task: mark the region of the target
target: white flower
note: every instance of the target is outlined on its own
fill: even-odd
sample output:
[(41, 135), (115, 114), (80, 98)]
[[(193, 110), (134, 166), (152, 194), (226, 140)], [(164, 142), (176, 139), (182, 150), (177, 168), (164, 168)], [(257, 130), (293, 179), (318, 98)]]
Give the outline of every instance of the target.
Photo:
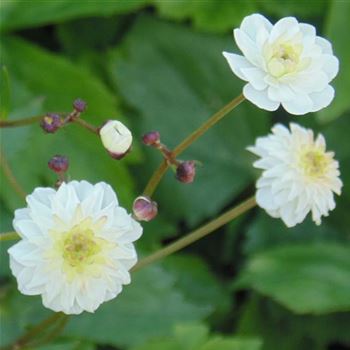
[(314, 26), (299, 22), (293, 17), (282, 18), (274, 26), (263, 16), (259, 14), (254, 14), (244, 18), (239, 29), (234, 29), (234, 37), (237, 44), (244, 56), (225, 52), (223, 54), (227, 60), (232, 70), (239, 78), (248, 82), (244, 87), (243, 93), (246, 98), (260, 108), (270, 111), (276, 110), (281, 105), (291, 114), (299, 115), (317, 111), (329, 105), (334, 97), (334, 89), (328, 84), (337, 74), (339, 65), (338, 60), (333, 54), (332, 47), (329, 41), (316, 35)]
[(100, 304), (116, 297), (122, 291), (122, 285), (130, 283), (129, 269), (137, 262), (137, 255), (132, 242), (138, 239), (142, 233), (142, 228), (118, 203), (116, 195), (111, 187), (103, 182), (93, 185), (85, 181), (73, 181), (66, 184), (64, 182), (57, 191), (51, 188), (36, 188), (32, 194), (27, 196), (28, 207), (16, 210), (13, 226), (22, 239), (9, 249), (10, 267), (17, 280), (19, 290), (25, 295), (41, 295), (45, 306), (57, 312), (61, 311), (67, 314), (78, 314), (84, 311), (94, 312)]
[(253, 164), (257, 168), (264, 170), (256, 185), (257, 189), (256, 198), (258, 205), (266, 210), (272, 217), (281, 218), (288, 227), (301, 223), (309, 212), (312, 211), (312, 218), (317, 224), (321, 224), (321, 216), (328, 216), (328, 212), (335, 208), (333, 192), (340, 195), (342, 186), (342, 182), (339, 177), (338, 162), (333, 159), (335, 153), (326, 151), (325, 138), (321, 134), (314, 140), (313, 130), (305, 129), (295, 124), (290, 124), (290, 130), (281, 124), (277, 124), (272, 129), (272, 134), (257, 139), (255, 146), (247, 149), (262, 158)]
[(132, 135), (130, 131), (124, 124), (119, 121), (115, 120), (109, 120), (99, 131), (102, 143), (112, 157), (116, 159), (120, 159), (125, 156), (130, 149), (132, 142)]

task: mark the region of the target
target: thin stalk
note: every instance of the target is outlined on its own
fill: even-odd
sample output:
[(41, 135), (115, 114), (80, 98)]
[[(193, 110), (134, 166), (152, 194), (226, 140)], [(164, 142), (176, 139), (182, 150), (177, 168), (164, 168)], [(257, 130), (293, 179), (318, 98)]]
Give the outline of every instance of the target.
[(41, 334), (43, 331), (63, 318), (67, 316), (66, 315), (62, 313), (54, 313), (49, 317), (41, 322), (37, 325), (33, 327), (26, 333), (21, 337), (12, 345), (5, 349), (10, 349), (17, 350), (22, 349), (37, 336)]
[(2, 233), (0, 235), (0, 242), (3, 241), (15, 240), (20, 238), (20, 236), (14, 231), (10, 232), (8, 232)]
[[(175, 158), (179, 155), (201, 136), (217, 123), (230, 112), (242, 102), (246, 99), (243, 95), (244, 94), (240, 94), (212, 116), (186, 138), (174, 149), (172, 153), (172, 157)], [(143, 194), (150, 197), (152, 196), (159, 183), (166, 172), (169, 166), (164, 160), (159, 167), (155, 171), (151, 177), (144, 190)]]
[(153, 174), (147, 184), (143, 192), (143, 195), (151, 197), (162, 178), (166, 172), (169, 166), (167, 162), (164, 159), (157, 169)]
[(84, 120), (80, 118), (74, 118), (73, 121), (90, 131), (98, 135), (99, 133), (99, 128), (96, 127), (92, 125)]
[(0, 150), (0, 165), (3, 169), (4, 174), (7, 178), (10, 184), (18, 195), (20, 197), (24, 200), (27, 194), (26, 193), (18, 182), (11, 169), (5, 157), (4, 153)]
[(182, 153), (186, 149), (194, 142), (218, 122), (242, 102), (246, 99), (243, 94), (240, 94), (221, 109), (217, 112), (184, 140), (173, 150), (173, 156), (175, 157)]
[(41, 116), (35, 116), (27, 118), (20, 119), (14, 120), (1, 120), (0, 123), (0, 128), (7, 127), (13, 127), (24, 126), (32, 124), (40, 121), (44, 116), (40, 115)]
[(56, 324), (51, 331), (38, 341), (36, 341), (33, 338), (33, 343), (31, 340), (29, 345), (37, 347), (49, 343), (55, 339), (62, 331), (66, 325), (69, 320), (69, 316), (68, 315), (64, 315), (58, 320)]
[(229, 210), (217, 218), (190, 233), (176, 241), (170, 244), (150, 255), (140, 260), (134, 267), (131, 271), (136, 271), (147, 266), (152, 263), (178, 251), (202, 238), (213, 232), (218, 228), (222, 226), (236, 218), (255, 206), (256, 202), (255, 197), (253, 196), (240, 204)]

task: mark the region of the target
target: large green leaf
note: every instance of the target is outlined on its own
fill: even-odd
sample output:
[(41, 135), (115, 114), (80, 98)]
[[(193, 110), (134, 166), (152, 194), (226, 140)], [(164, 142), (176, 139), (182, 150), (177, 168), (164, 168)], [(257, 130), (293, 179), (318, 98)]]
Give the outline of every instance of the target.
[[(287, 228), (282, 221), (271, 217), (261, 209), (255, 220), (249, 224), (246, 234), (246, 240), (243, 248), (246, 254), (252, 254), (263, 251), (276, 246), (296, 243), (338, 241), (347, 241), (346, 236), (334, 228), (329, 222), (328, 218), (323, 220), (322, 225), (318, 226), (309, 218), (302, 223), (292, 228)], [(333, 216), (334, 212), (330, 215)]]
[(338, 58), (340, 62), (340, 70), (333, 84), (336, 92), (334, 100), (330, 106), (318, 113), (319, 119), (324, 122), (333, 120), (342, 115), (345, 111), (350, 109), (350, 101), (349, 97), (350, 85), (350, 67), (348, 62), (350, 62), (350, 51), (348, 45), (348, 39), (344, 32), (348, 26), (349, 21), (350, 5), (350, 1), (332, 1), (326, 25), (326, 36), (331, 42), (333, 46), (335, 54)]
[(218, 335), (209, 335), (207, 327), (201, 324), (189, 324), (184, 323), (176, 325), (172, 337), (166, 337), (153, 339), (145, 344), (131, 349), (134, 350), (179, 350), (177, 349), (186, 350), (257, 350), (261, 349), (262, 342), (259, 339), (251, 337), (226, 337)]
[[(233, 41), (229, 34), (226, 38), (196, 33), (182, 27), (143, 17), (138, 21), (127, 37), (123, 46), (113, 51), (110, 56), (110, 72), (116, 87), (125, 98), (127, 102), (140, 113), (139, 134), (154, 129), (160, 131), (162, 141), (172, 148), (208, 118), (213, 113), (240, 93), (243, 85), (231, 72), (222, 55), (223, 50), (233, 50)], [(245, 102), (234, 111), (187, 150), (180, 159), (196, 159), (203, 163), (203, 167), (198, 167), (196, 178), (193, 184), (187, 185), (177, 182), (171, 172), (167, 176), (157, 195), (163, 212), (173, 219), (185, 218), (192, 224), (215, 213), (227, 204), (253, 180), (251, 161), (244, 148), (253, 143), (256, 136), (266, 133), (266, 114)], [(153, 149), (148, 149), (148, 167), (139, 180), (144, 181), (148, 177), (150, 166), (155, 167), (160, 163), (160, 155)]]
[(148, 0), (118, 1), (92, 1), (76, 0), (72, 1), (68, 0), (43, 1), (39, 0), (35, 1), (19, 0), (2, 0), (0, 7), (0, 30), (7, 31), (11, 30), (45, 25), (83, 17), (94, 16), (109, 16), (113, 14), (130, 12), (148, 3)]
[(226, 288), (210, 270), (203, 260), (197, 257), (186, 255), (178, 255), (167, 258), (163, 263), (163, 265), (170, 273), (176, 277), (176, 287), (180, 289), (192, 304), (207, 306), (209, 307), (212, 313), (219, 316), (224, 313), (231, 307), (231, 302), (228, 288)]
[(153, 1), (161, 16), (168, 18), (179, 20), (191, 19), (197, 28), (206, 31), (217, 32), (228, 31), (239, 25), (243, 17), (256, 11), (256, 6), (254, 1), (237, 0), (235, 1), (222, 1), (210, 0), (206, 1), (188, 0), (169, 1), (155, 0)]
[(327, 315), (296, 315), (278, 304), (266, 298), (257, 295), (254, 293), (247, 298), (245, 303), (242, 308), (238, 326), (238, 335), (259, 337), (263, 342), (262, 350), (308, 350), (347, 349), (350, 344), (350, 335), (349, 331), (350, 313), (334, 313)]
[(323, 314), (338, 311), (350, 311), (350, 246), (331, 243), (320, 243), (311, 245), (293, 245), (277, 248), (258, 254), (251, 259), (241, 275), (240, 285), (252, 288), (257, 291), (272, 298), (297, 313), (306, 313)]
[(13, 284), (3, 284), (0, 288), (0, 309), (1, 329), (0, 346), (3, 346), (12, 342), (24, 332), (30, 324), (34, 324), (39, 322), (50, 315), (50, 310), (44, 309), (41, 303), (40, 297), (28, 297), (21, 295)]
[(125, 287), (121, 295), (114, 300), (103, 305), (93, 314), (84, 314), (72, 317), (65, 334), (71, 337), (82, 338), (104, 344), (111, 344), (119, 346), (134, 345), (139, 344), (153, 337), (166, 335), (170, 334), (172, 328), (175, 323), (197, 321), (207, 316), (210, 310), (207, 305), (196, 305), (186, 300), (180, 290), (174, 287), (175, 279), (163, 270), (157, 267), (150, 267), (135, 274), (131, 285)]
[(289, 0), (256, 0), (258, 6), (261, 13), (265, 13), (273, 15), (279, 17), (294, 16), (311, 17), (318, 17), (324, 13), (326, 9), (329, 4), (329, 0), (315, 0), (311, 1)]

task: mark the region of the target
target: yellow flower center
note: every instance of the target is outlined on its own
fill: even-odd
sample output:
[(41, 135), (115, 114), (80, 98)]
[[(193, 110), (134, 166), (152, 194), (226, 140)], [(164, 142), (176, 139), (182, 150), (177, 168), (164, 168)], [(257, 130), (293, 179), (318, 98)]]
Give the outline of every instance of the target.
[(66, 233), (67, 237), (63, 242), (63, 257), (66, 263), (73, 267), (81, 267), (85, 264), (93, 263), (93, 257), (102, 250), (94, 238), (94, 233), (90, 230), (88, 230), (84, 232), (70, 232)]
[(330, 158), (325, 152), (315, 149), (317, 150), (309, 150), (305, 152), (301, 155), (300, 163), (304, 173), (306, 176), (314, 179), (323, 177), (327, 171), (330, 163)]
[(96, 276), (99, 275), (102, 266), (108, 264), (108, 252), (115, 247), (115, 244), (99, 237), (95, 234), (104, 223), (105, 218), (100, 219), (99, 221), (94, 223), (91, 218), (86, 218), (66, 232), (62, 232), (54, 230), (50, 232), (54, 242), (52, 249), (47, 254), (49, 261), (62, 261), (63, 263), (62, 268), (67, 277), (68, 281), (72, 281), (76, 276), (83, 273)]
[(271, 50), (267, 64), (267, 67), (271, 75), (278, 78), (286, 74), (295, 72), (298, 68), (300, 62), (300, 58), (302, 50), (302, 46), (299, 44), (293, 44), (288, 42), (286, 43), (278, 44), (271, 47), (270, 50)]

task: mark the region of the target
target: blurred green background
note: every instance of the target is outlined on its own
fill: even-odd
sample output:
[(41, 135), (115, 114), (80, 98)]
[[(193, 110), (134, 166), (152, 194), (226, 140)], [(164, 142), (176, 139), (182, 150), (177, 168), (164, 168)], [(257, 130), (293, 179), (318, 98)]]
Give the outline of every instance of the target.
[[(185, 0), (169, 1), (153, 0), (85, 1), (63, 0), (2, 0), (0, 5), (1, 63), (8, 69), (11, 97), (7, 106), (5, 72), (1, 71), (2, 111), (9, 109), (9, 119), (23, 118), (48, 112), (70, 112), (73, 99), (80, 97), (89, 103), (84, 118), (98, 126), (106, 119), (119, 118), (132, 129), (135, 137), (133, 152), (121, 161), (112, 161), (96, 137), (73, 125), (53, 135), (44, 134), (38, 125), (1, 130), (1, 147), (18, 179), (28, 193), (38, 186), (52, 186), (56, 177), (47, 168), (47, 160), (56, 153), (68, 155), (71, 165), (69, 174), (72, 179), (109, 182), (116, 190), (123, 206), (130, 210), (132, 201), (142, 190), (149, 177), (160, 161), (160, 154), (141, 145), (140, 138), (145, 131), (159, 130), (165, 143), (171, 148), (218, 109), (240, 93), (243, 83), (232, 74), (221, 53), (224, 50), (237, 52), (232, 36), (232, 29), (238, 26), (245, 15), (260, 11), (273, 22), (284, 16), (292, 15), (317, 27), (318, 34), (330, 39), (340, 62), (340, 73), (334, 82), (336, 97), (331, 106), (321, 112), (303, 117), (292, 117), (281, 111), (266, 114), (246, 101), (183, 154), (183, 159), (196, 159), (203, 163), (193, 185), (177, 183), (169, 171), (153, 198), (159, 202), (160, 214), (154, 222), (144, 224), (144, 235), (137, 244), (141, 257), (215, 217), (232, 205), (254, 193), (254, 182), (258, 175), (251, 165), (253, 158), (245, 149), (257, 136), (266, 135), (273, 123), (294, 121), (321, 132), (326, 136), (328, 148), (335, 151), (340, 162), (344, 191), (331, 215), (318, 228), (310, 219), (293, 229), (286, 229), (280, 221), (271, 219), (261, 209), (255, 209), (208, 237), (160, 263), (136, 273), (131, 283), (115, 301), (106, 303), (95, 313), (72, 317), (62, 336), (41, 350), (105, 350), (109, 349), (160, 350), (333, 350), (350, 348), (350, 154), (349, 139), (350, 117), (350, 50), (349, 43), (350, 1), (314, 0), (297, 1)], [(50, 313), (42, 307), (40, 298), (19, 295), (9, 271), (6, 250), (10, 243), (1, 246), (0, 299), (1, 345), (11, 342), (29, 326)], [(1, 232), (12, 230), (11, 223), (14, 209), (24, 206), (1, 172)]]

